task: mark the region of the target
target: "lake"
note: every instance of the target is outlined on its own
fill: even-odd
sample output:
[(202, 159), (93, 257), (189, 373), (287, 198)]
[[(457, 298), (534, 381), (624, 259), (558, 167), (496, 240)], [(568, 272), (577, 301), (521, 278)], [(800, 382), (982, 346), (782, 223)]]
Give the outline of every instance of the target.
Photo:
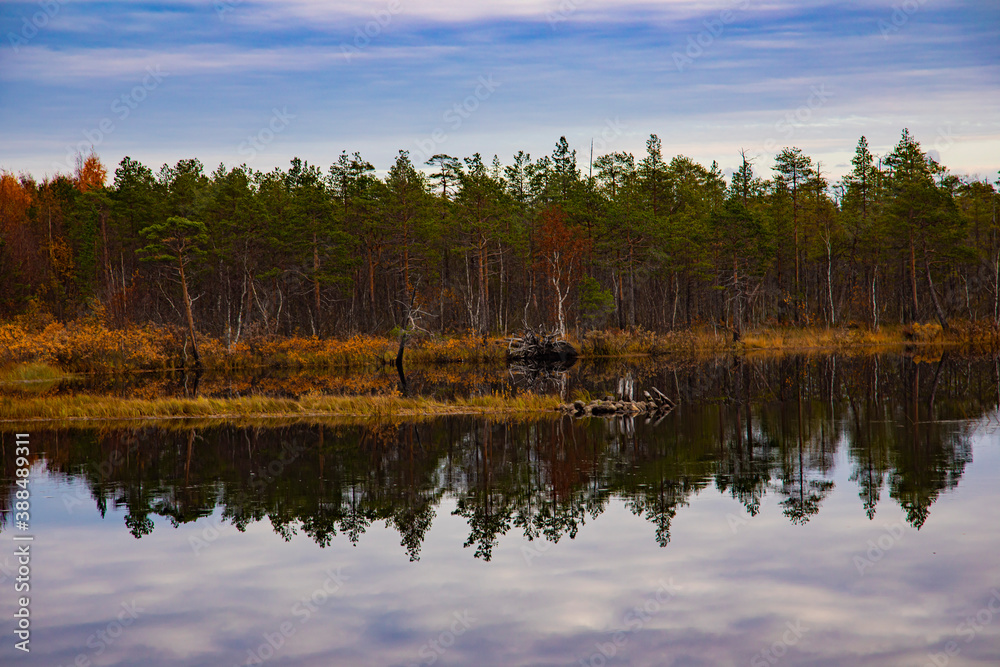
[[(19, 425), (30, 433), (31, 527), (27, 534), (15, 528), (15, 429), (4, 427), (0, 599), (5, 629), (0, 655), (2, 664), (183, 666), (312, 665), (1000, 665), (1000, 363), (995, 356), (932, 355), (802, 356), (577, 365), (565, 373), (437, 368), (409, 372), (409, 391), (431, 394), (540, 390), (574, 396), (635, 395), (654, 385), (681, 402), (663, 419), (539, 417), (522, 421), (460, 416), (409, 421), (256, 422), (246, 425), (176, 420), (159, 423)], [(204, 379), (198, 392), (219, 393), (390, 390), (395, 377), (342, 375)], [(30, 655), (16, 649), (12, 618), (17, 610), (15, 536), (31, 534)], [(88, 386), (123, 395), (192, 391), (179, 379), (90, 380)]]

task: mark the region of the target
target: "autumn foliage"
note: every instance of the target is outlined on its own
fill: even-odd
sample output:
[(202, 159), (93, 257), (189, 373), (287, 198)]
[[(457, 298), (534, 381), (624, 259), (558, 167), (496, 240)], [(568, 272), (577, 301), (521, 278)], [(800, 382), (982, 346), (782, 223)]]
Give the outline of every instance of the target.
[(77, 189), (81, 192), (85, 192), (104, 187), (107, 179), (107, 169), (102, 163), (97, 155), (93, 152), (85, 158), (79, 155), (79, 163), (76, 170), (75, 179)]
[(539, 231), (537, 235), (537, 252), (536, 267), (546, 279), (547, 285), (551, 288), (555, 317), (559, 332), (565, 336), (566, 330), (566, 302), (574, 285), (578, 282), (582, 274), (583, 260), (589, 245), (579, 229), (566, 225), (566, 215), (560, 207), (549, 207), (541, 213)]

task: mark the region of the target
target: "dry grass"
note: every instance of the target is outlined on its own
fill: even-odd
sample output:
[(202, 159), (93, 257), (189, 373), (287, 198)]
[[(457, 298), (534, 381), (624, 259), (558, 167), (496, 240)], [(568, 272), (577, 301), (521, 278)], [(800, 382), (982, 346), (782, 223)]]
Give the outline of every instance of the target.
[(754, 330), (745, 334), (740, 342), (741, 347), (747, 351), (763, 350), (778, 351), (793, 351), (818, 349), (833, 350), (841, 350), (847, 348), (888, 348), (902, 346), (911, 341), (904, 337), (898, 329), (883, 327), (877, 332), (859, 329), (840, 329), (813, 328), (805, 329), (781, 328), (769, 328)]
[[(184, 335), (174, 329), (149, 325), (113, 329), (105, 326), (98, 315), (62, 324), (46, 315), (0, 324), (0, 365), (31, 363), (54, 365), (76, 372), (106, 372), (167, 369), (184, 366)], [(398, 344), (396, 337), (357, 335), (344, 339), (296, 336), (255, 338), (227, 346), (223, 340), (204, 336), (199, 338), (199, 348), (206, 369), (237, 370), (252, 368), (317, 368), (374, 367), (384, 365), (394, 358)], [(447, 337), (423, 336), (409, 341), (406, 353), (406, 362), (414, 364), (498, 362), (505, 358), (506, 342), (498, 336), (486, 339), (468, 333)]]
[[(251, 367), (296, 368), (331, 368), (389, 364), (394, 358), (399, 344), (396, 338), (365, 335), (357, 335), (346, 339), (307, 337), (278, 337), (242, 342), (227, 349), (219, 340), (207, 339), (202, 343), (201, 350), (208, 366), (213, 368), (236, 369)], [(418, 337), (409, 342), (406, 349), (406, 361), (412, 364), (454, 363), (458, 362), (473, 363), (500, 361), (505, 357), (506, 345), (503, 340), (495, 337), (483, 341), (482, 337), (465, 334), (447, 337), (433, 336)]]
[(552, 411), (561, 403), (558, 396), (527, 394), (516, 396), (489, 396), (462, 398), (451, 401), (442, 401), (425, 397), (407, 398), (396, 396), (344, 396), (308, 395), (295, 399), (258, 396), (234, 398), (173, 398), (139, 399), (80, 394), (42, 398), (0, 398), (0, 421), (61, 420), (114, 420), (192, 418), (232, 419), (245, 418), (363, 417), (385, 419), (426, 415), (464, 414), (503, 415)]
[[(734, 344), (730, 330), (706, 326), (659, 334), (641, 330), (591, 332), (574, 342), (585, 358), (752, 352), (762, 350), (781, 351), (891, 348), (904, 345), (972, 345), (1000, 348), (1000, 335), (987, 325), (956, 322), (948, 333), (935, 323), (884, 327), (877, 332), (857, 327), (763, 327), (746, 331), (739, 342)], [(50, 317), (37, 316), (0, 324), (0, 365), (39, 364), (58, 367), (71, 372), (112, 372), (177, 368), (183, 366), (184, 336), (175, 329), (149, 326), (110, 329), (96, 316), (61, 324)], [(359, 335), (343, 339), (294, 336), (245, 340), (227, 347), (221, 339), (201, 337), (200, 348), (205, 368), (230, 372), (252, 368), (299, 369), (378, 368), (392, 361), (398, 344), (394, 337)], [(505, 359), (506, 345), (504, 338), (461, 334), (446, 336), (420, 336), (407, 345), (406, 360), (409, 365), (500, 363)]]
[(733, 342), (731, 331), (706, 327), (661, 334), (655, 334), (647, 331), (625, 332), (593, 332), (586, 335), (579, 344), (582, 356), (591, 358), (679, 354), (702, 355), (720, 353), (750, 353), (761, 352), (788, 353), (812, 351), (837, 352), (887, 350), (926, 346), (941, 347), (964, 346), (994, 348), (1000, 347), (1000, 335), (989, 326), (956, 321), (946, 333), (938, 323), (883, 326), (877, 332), (857, 327), (794, 327), (786, 326), (764, 327), (745, 331), (738, 342)]
[(61, 370), (48, 364), (40, 362), (33, 362), (29, 363), (16, 364), (0, 369), (0, 389), (9, 392), (25, 394), (43, 394), (55, 388), (66, 376)]
[(789, 352), (818, 350), (839, 351), (856, 351), (887, 350), (918, 347), (997, 347), (1000, 342), (1000, 338), (992, 328), (963, 322), (956, 322), (947, 333), (936, 323), (882, 326), (877, 332), (869, 329), (855, 327), (843, 328), (765, 328), (745, 333), (739, 345), (746, 351), (764, 350)]
[(0, 370), (0, 384), (11, 384), (41, 382), (43, 383), (56, 382), (66, 376), (57, 368), (45, 363), (35, 362), (31, 363), (13, 365)]
[(603, 331), (589, 332), (579, 342), (578, 346), (583, 357), (622, 357), (644, 355), (660, 355), (684, 353), (706, 353), (726, 351), (729, 347), (729, 338), (724, 330), (714, 330), (710, 328), (696, 328), (687, 330), (659, 334), (639, 329), (634, 331)]

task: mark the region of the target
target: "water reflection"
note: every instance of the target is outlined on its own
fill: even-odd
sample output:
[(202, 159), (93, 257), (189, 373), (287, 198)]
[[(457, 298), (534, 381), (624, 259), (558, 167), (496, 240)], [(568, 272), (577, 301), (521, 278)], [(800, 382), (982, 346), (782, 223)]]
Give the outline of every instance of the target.
[[(552, 543), (575, 537), (615, 499), (651, 525), (650, 538), (663, 548), (670, 543), (671, 523), (696, 494), (710, 486), (738, 500), (751, 518), (773, 496), (790, 523), (803, 526), (819, 513), (833, 488), (836, 454), (846, 447), (851, 481), (858, 486), (858, 511), (873, 520), (885, 494), (903, 509), (908, 523), (919, 530), (929, 519), (934, 501), (958, 484), (972, 458), (969, 420), (994, 411), (998, 405), (997, 360), (941, 357), (928, 363), (904, 357), (785, 359), (776, 362), (723, 360), (656, 371), (629, 369), (629, 385), (667, 387), (682, 398), (680, 407), (656, 425), (643, 419), (541, 419), (525, 422), (456, 417), (419, 422), (350, 424), (299, 424), (276, 427), (186, 426), (37, 431), (33, 450), (41, 453), (51, 474), (82, 481), (103, 517), (110, 507), (125, 508), (125, 528), (138, 539), (152, 533), (156, 515), (178, 526), (222, 510), (222, 517), (240, 530), (265, 519), (286, 540), (301, 532), (323, 547), (338, 539), (357, 544), (376, 521), (391, 526), (410, 560), (419, 560), (423, 543), (446, 498), (455, 500), (453, 514), (467, 523), (466, 546), (475, 557), (489, 562), (500, 539), (509, 532)], [(12, 447), (4, 450), (5, 513), (11, 502)], [(622, 374), (614, 370), (594, 384), (620, 385)]]

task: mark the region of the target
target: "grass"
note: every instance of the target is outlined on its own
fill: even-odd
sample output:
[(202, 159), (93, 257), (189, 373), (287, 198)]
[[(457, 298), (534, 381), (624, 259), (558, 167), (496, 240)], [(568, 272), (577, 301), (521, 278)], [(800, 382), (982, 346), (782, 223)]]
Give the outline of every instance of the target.
[(61, 370), (48, 364), (39, 362), (20, 364), (0, 370), (0, 383), (5, 383), (50, 382), (57, 381), (65, 377)]
[(725, 353), (747, 354), (760, 352), (789, 353), (818, 351), (833, 352), (891, 351), (919, 347), (973, 347), (1000, 348), (1000, 333), (987, 326), (956, 321), (946, 333), (938, 323), (883, 326), (877, 331), (859, 327), (771, 326), (745, 330), (737, 343), (729, 330), (703, 327), (659, 334), (645, 331), (625, 332), (593, 332), (584, 336), (578, 346), (584, 358), (621, 357), (637, 355), (671, 355), (682, 354), (699, 355)]
[[(574, 341), (583, 358), (740, 353), (765, 350), (779, 351), (875, 349), (922, 345), (1000, 347), (1000, 334), (989, 325), (956, 321), (946, 333), (937, 324), (885, 325), (877, 333), (864, 327), (766, 326), (745, 331), (737, 343), (728, 329), (701, 325), (675, 332), (657, 333), (642, 330), (589, 332)], [(48, 317), (24, 318), (0, 324), (0, 365), (26, 365), (44, 376), (46, 367), (100, 373), (181, 368), (184, 364), (184, 335), (175, 328), (133, 325), (122, 329), (108, 328), (98, 316), (62, 323)], [(398, 340), (389, 336), (357, 335), (346, 338), (325, 338), (298, 336), (252, 338), (229, 345), (219, 338), (200, 336), (200, 349), (205, 369), (226, 372), (254, 369), (293, 369), (384, 368), (395, 355)], [(415, 337), (407, 346), (405, 361), (409, 367), (424, 365), (503, 363), (507, 344), (500, 335), (486, 338), (467, 333)]]
[(429, 415), (465, 414), (486, 415), (538, 413), (554, 410), (561, 402), (558, 396), (530, 394), (515, 396), (482, 396), (443, 401), (426, 397), (408, 398), (397, 396), (302, 396), (297, 399), (257, 396), (233, 398), (169, 398), (141, 399), (79, 394), (66, 396), (19, 398), (0, 398), (0, 421), (69, 420), (117, 420), (199, 418), (224, 419), (258, 418), (359, 417), (388, 419)]
[(22, 393), (44, 393), (56, 387), (66, 376), (60, 369), (43, 362), (31, 362), (29, 363), (15, 364), (0, 370), (0, 388), (16, 391)]
[[(165, 370), (184, 366), (185, 335), (177, 328), (133, 325), (122, 328), (108, 328), (97, 315), (63, 323), (47, 315), (0, 323), (0, 364), (38, 363), (57, 366), (77, 372), (116, 372), (134, 370)], [(356, 335), (345, 338), (322, 338), (311, 336), (264, 336), (246, 339), (227, 345), (223, 339), (200, 335), (199, 348), (204, 366), (209, 370), (231, 371), (259, 368), (304, 369), (384, 366), (394, 359), (399, 339), (390, 336)], [(406, 352), (407, 363), (417, 364), (502, 362), (505, 356), (507, 342), (500, 336), (484, 338), (471, 334), (456, 334), (447, 336), (421, 336), (409, 341)]]

